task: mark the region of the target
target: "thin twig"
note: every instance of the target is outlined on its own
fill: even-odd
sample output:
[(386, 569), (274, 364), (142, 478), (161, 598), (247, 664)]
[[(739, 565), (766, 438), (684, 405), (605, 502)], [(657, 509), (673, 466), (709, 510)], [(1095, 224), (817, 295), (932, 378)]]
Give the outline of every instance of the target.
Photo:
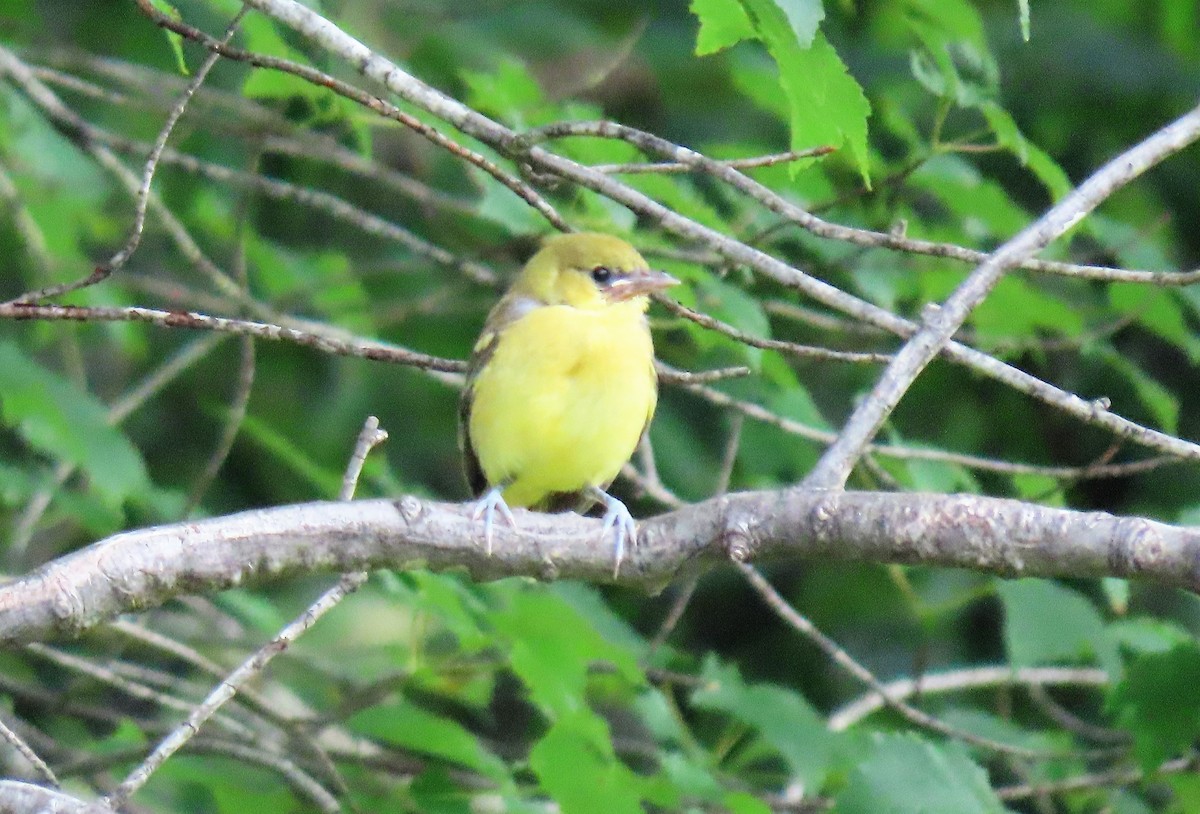
[[(191, 710), (186, 720), (159, 743), (150, 755), (130, 773), (105, 801), (108, 806), (118, 809), (145, 784), (157, 769), (192, 738), (209, 719), (249, 681), (260, 674), (275, 656), (283, 652), (326, 613), (338, 605), (344, 597), (358, 588), (368, 578), (365, 571), (345, 575), (339, 583), (320, 597), (302, 614), (286, 626), (269, 642), (228, 675), (205, 700)], [(367, 452), (387, 438), (387, 433), (379, 430), (377, 418), (370, 416), (357, 440), (340, 496), (344, 500), (350, 499)]]
[(480, 154), (461, 145), (418, 119), (381, 99), (310, 67), (279, 58), (254, 53), (231, 47), (200, 30), (177, 21), (156, 9), (149, 0), (136, 0), (139, 7), (156, 24), (203, 45), (214, 53), (232, 60), (246, 62), (254, 66), (287, 72), (329, 89), (407, 127), (441, 148), (484, 171), (527, 203), (560, 231), (572, 231), (570, 226), (545, 199), (526, 183), (505, 172), (497, 165)]
[[(952, 259), (975, 264), (984, 263), (990, 254), (956, 245), (910, 238), (902, 233), (880, 232), (845, 226), (823, 220), (738, 171), (735, 167), (635, 128), (608, 121), (568, 121), (554, 123), (526, 131), (515, 138), (513, 148), (517, 152), (530, 152), (533, 147), (549, 140), (567, 137), (596, 137), (622, 140), (649, 154), (661, 155), (671, 161), (708, 174), (742, 192), (770, 210), (819, 237), (853, 244), (866, 248), (886, 248), (915, 254)], [(1025, 257), (1014, 265), (1021, 268), (1083, 279), (1145, 283), (1168, 286), (1188, 285), (1200, 279), (1200, 270), (1189, 272), (1155, 272), (1073, 264)], [(248, 0), (255, 6), (274, 5), (268, 0)], [(278, 10), (291, 4), (288, 0)]]
[(465, 362), (430, 356), (382, 342), (344, 340), (327, 335), (312, 333), (282, 326), (231, 318), (211, 316), (197, 312), (177, 310), (168, 311), (133, 306), (120, 308), (0, 303), (0, 319), (29, 320), (108, 321), (141, 322), (168, 328), (181, 328), (221, 332), (275, 341), (285, 341), (333, 354), (384, 361), (411, 366), (422, 370), (455, 373), (465, 372)]
[(1041, 795), (1057, 794), (1094, 788), (1125, 786), (1133, 785), (1155, 777), (1193, 771), (1197, 764), (1196, 756), (1189, 756), (1165, 762), (1149, 773), (1136, 769), (1122, 769), (1077, 775), (1059, 780), (1038, 782), (997, 788), (996, 793), (1001, 800), (1019, 800)]
[(1020, 685), (1029, 687), (1031, 691), (1049, 685), (1103, 687), (1111, 683), (1111, 677), (1103, 670), (1096, 668), (1043, 667), (1027, 668), (1015, 668), (1008, 666), (966, 668), (937, 673), (924, 673), (918, 679), (904, 678), (890, 681), (883, 685), (883, 692), (873, 691), (845, 705), (829, 716), (828, 727), (834, 731), (846, 730), (868, 716), (886, 707), (886, 699), (901, 700), (912, 697), (919, 692), (924, 695), (958, 692), (988, 687)]
[(673, 314), (720, 333), (751, 347), (779, 351), (801, 358), (809, 358), (862, 363), (885, 363), (891, 359), (891, 354), (881, 353), (842, 351), (779, 340), (765, 339), (748, 334), (711, 316), (689, 308), (666, 296), (656, 296), (655, 300)]
[[(835, 152), (835, 148), (830, 146), (820, 146), (803, 150), (792, 150), (771, 154), (746, 158), (722, 160), (718, 162), (734, 169), (742, 170), (765, 167), (794, 162), (798, 160), (823, 156)], [(676, 162), (648, 163), (633, 163), (592, 165), (590, 169), (608, 174), (661, 173), (665, 174), (695, 172), (696, 168), (687, 164)]]
[(1046, 690), (1046, 682), (1033, 682), (1028, 684), (1028, 693), (1032, 701), (1041, 711), (1062, 728), (1077, 735), (1082, 738), (1099, 743), (1126, 745), (1133, 740), (1129, 732), (1096, 725), (1082, 719), (1075, 715), (1055, 701)]
[[(147, 210), (150, 200), (150, 189), (160, 156), (175, 125), (183, 114), (195, 92), (205, 80), (212, 67), (220, 60), (220, 54), (213, 52), (207, 56), (169, 112), (166, 120), (154, 142), (144, 166), (141, 180), (135, 191), (135, 208), (133, 224), (126, 242), (107, 262), (96, 267), (91, 274), (72, 282), (54, 285), (21, 295), (18, 299), (22, 301), (35, 302), (60, 295), (99, 283), (124, 266), (139, 246), (143, 232)], [(243, 5), (228, 26), (221, 42), (227, 43), (236, 32), (244, 15), (248, 12), (249, 6)]]
[(973, 310), (984, 300), (1008, 270), (1034, 254), (1081, 220), (1107, 198), (1156, 164), (1200, 139), (1200, 107), (1195, 108), (1104, 165), (1035, 222), (1000, 247), (974, 270), (940, 306), (927, 306), (919, 329), (893, 358), (870, 393), (861, 401), (832, 444), (802, 482), (807, 488), (841, 488), (880, 427), (924, 368), (936, 357)]
[[(118, 672), (106, 667), (95, 664), (89, 660), (43, 644), (34, 642), (26, 645), (27, 650), (65, 669), (86, 675), (131, 697), (150, 702), (166, 708), (181, 711), (186, 711), (192, 708), (190, 703), (147, 686), (138, 681), (121, 676)], [(217, 719), (220, 725), (239, 737), (252, 739), (254, 732), (237, 719), (226, 716), (222, 716)]]
[(955, 728), (889, 694), (885, 684), (834, 641), (827, 636), (783, 598), (757, 569), (743, 561), (734, 563), (771, 609), (785, 622), (824, 652), (829, 658), (884, 699), (885, 704), (911, 723), (952, 738), (993, 751), (1029, 758), (1061, 757), (1063, 753), (1059, 750), (1028, 749)]
[(0, 717), (0, 738), (7, 742), (50, 786), (56, 788), (60, 786), (59, 780), (46, 762), (15, 732)]
[[(1129, 476), (1153, 470), (1163, 466), (1181, 464), (1189, 461), (1170, 455), (1156, 456), (1142, 460), (1115, 464), (1089, 464), (1081, 466), (1056, 466), (1013, 462), (929, 448), (891, 444), (872, 444), (868, 446), (868, 453), (899, 459), (936, 461), (956, 465), (975, 470), (1014, 475), (1031, 474), (1066, 480), (1086, 480)], [(715, 405), (731, 408), (749, 417), (775, 427), (783, 431), (820, 444), (831, 444), (837, 436), (834, 432), (810, 426), (798, 421), (779, 415), (756, 403), (743, 400), (707, 386), (690, 383), (680, 383), (682, 388)]]

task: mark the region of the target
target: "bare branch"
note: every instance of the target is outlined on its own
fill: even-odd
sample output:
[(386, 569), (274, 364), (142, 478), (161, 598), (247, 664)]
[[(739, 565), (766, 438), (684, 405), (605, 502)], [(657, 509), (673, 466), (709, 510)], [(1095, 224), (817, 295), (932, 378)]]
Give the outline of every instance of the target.
[(740, 561), (737, 566), (747, 580), (776, 615), (800, 635), (815, 645), (836, 664), (860, 682), (871, 688), (886, 706), (894, 710), (910, 723), (988, 750), (1029, 758), (1049, 757), (1062, 752), (1027, 749), (953, 727), (941, 720), (907, 703), (903, 696), (889, 693), (883, 682), (833, 640), (818, 629), (814, 623), (795, 609), (755, 567)]
[(100, 803), (86, 802), (63, 792), (16, 780), (0, 779), (0, 801), (4, 814), (45, 814), (49, 812), (56, 814), (118, 814), (114, 809)]
[(60, 784), (54, 773), (44, 760), (14, 731), (0, 717), (0, 739), (5, 741), (27, 762), (38, 775), (51, 785), (57, 788)]
[[(1009, 666), (971, 668), (921, 675), (918, 679), (904, 678), (888, 682), (884, 687), (884, 693), (888, 698), (903, 699), (918, 694), (935, 694), (957, 692), (988, 687), (1019, 685), (1037, 688), (1053, 685), (1104, 687), (1112, 680), (1107, 673), (1097, 668), (1036, 667), (1015, 669)], [(872, 692), (835, 711), (828, 719), (828, 727), (834, 731), (842, 731), (875, 712), (888, 706), (880, 692)]]
[[(794, 162), (802, 159), (818, 157), (833, 153), (836, 149), (827, 145), (804, 150), (792, 150), (771, 154), (746, 158), (725, 160), (720, 162), (726, 166), (740, 170), (772, 166)], [(593, 165), (592, 169), (609, 174), (656, 173), (663, 174), (694, 172), (697, 168), (688, 164), (677, 162), (666, 162), (662, 163), (636, 163)]]
[(344, 340), (324, 334), (317, 334), (272, 324), (208, 315), (191, 311), (170, 311), (132, 306), (120, 308), (0, 303), (0, 319), (28, 320), (111, 321), (142, 322), (169, 328), (181, 328), (229, 333), (274, 341), (286, 341), (335, 354), (405, 364), (422, 370), (458, 373), (465, 372), (465, 362), (430, 356), (382, 342)]
[[(506, 527), (495, 529), (496, 554), (487, 557), (469, 506), (404, 497), (400, 499), (298, 504), (122, 533), (64, 557), (0, 589), (0, 643), (16, 643), (78, 633), (119, 613), (152, 607), (179, 595), (216, 591), (249, 581), (324, 571), (348, 572), (377, 567), (463, 568), (480, 581), (518, 574), (546, 579), (578, 578), (600, 583), (611, 579), (611, 557), (596, 544), (601, 521), (570, 514), (552, 515), (515, 509), (520, 533)], [(653, 589), (693, 570), (734, 559), (741, 561), (783, 557), (905, 563), (968, 568), (1010, 576), (1137, 577), (1200, 591), (1200, 529), (1173, 526), (1146, 519), (1041, 507), (1012, 500), (974, 496), (790, 490), (740, 493), (717, 498), (645, 521), (638, 534), (644, 542), (619, 582)]]
[[(202, 702), (190, 710), (186, 720), (159, 742), (151, 754), (128, 775), (106, 801), (112, 808), (121, 809), (130, 796), (137, 792), (168, 759), (191, 740), (210, 719), (250, 681), (261, 674), (268, 664), (349, 594), (357, 590), (368, 578), (368, 572), (357, 570), (345, 574), (335, 586), (328, 590), (298, 617), (286, 626), (269, 642), (254, 653), (220, 682)], [(345, 473), (339, 497), (345, 502), (351, 499), (367, 453), (387, 438), (387, 433), (379, 429), (378, 418), (369, 415), (358, 437)], [(314, 793), (313, 785), (302, 785), (310, 793)], [(319, 800), (328, 801), (334, 799), (325, 794)], [(334, 801), (333, 810), (340, 809)]]
[(923, 369), (934, 359), (975, 307), (980, 304), (1008, 270), (1041, 249), (1077, 223), (1111, 195), (1150, 168), (1200, 138), (1200, 107), (1192, 110), (1112, 160), (1042, 216), (994, 252), (939, 306), (930, 305), (924, 312), (923, 325), (895, 355), (869, 395), (867, 395), (803, 483), (808, 488), (838, 488), (844, 485), (857, 461), (878, 430)]

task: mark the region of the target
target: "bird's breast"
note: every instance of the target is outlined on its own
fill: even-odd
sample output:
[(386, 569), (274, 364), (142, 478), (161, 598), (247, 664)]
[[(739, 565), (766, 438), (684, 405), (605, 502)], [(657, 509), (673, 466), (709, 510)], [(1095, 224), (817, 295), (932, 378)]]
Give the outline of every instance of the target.
[(562, 305), (536, 308), (504, 328), (493, 355), (475, 379), (470, 424), (471, 440), (488, 483), (511, 482), (504, 498), (514, 505), (535, 505), (548, 494), (608, 484), (632, 454), (656, 403), (652, 340), (641, 309), (631, 303), (588, 312)]

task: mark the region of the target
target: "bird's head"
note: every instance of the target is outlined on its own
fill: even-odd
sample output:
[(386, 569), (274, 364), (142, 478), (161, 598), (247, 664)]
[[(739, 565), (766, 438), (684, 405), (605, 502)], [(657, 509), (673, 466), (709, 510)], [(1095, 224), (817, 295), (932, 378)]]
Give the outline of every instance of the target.
[(599, 309), (619, 302), (632, 301), (644, 308), (649, 294), (678, 283), (677, 279), (663, 272), (652, 269), (635, 249), (623, 240), (606, 234), (578, 233), (555, 236), (547, 239), (540, 250), (529, 260), (513, 287), (513, 291), (549, 305), (566, 305), (583, 309)]

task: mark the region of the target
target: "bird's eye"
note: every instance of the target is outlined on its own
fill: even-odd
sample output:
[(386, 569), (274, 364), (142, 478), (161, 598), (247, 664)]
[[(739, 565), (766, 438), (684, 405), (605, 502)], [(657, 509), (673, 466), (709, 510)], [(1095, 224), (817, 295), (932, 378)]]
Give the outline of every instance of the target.
[(609, 268), (605, 266), (597, 266), (591, 270), (591, 276), (594, 281), (599, 284), (605, 284), (611, 281), (614, 275), (613, 271)]

